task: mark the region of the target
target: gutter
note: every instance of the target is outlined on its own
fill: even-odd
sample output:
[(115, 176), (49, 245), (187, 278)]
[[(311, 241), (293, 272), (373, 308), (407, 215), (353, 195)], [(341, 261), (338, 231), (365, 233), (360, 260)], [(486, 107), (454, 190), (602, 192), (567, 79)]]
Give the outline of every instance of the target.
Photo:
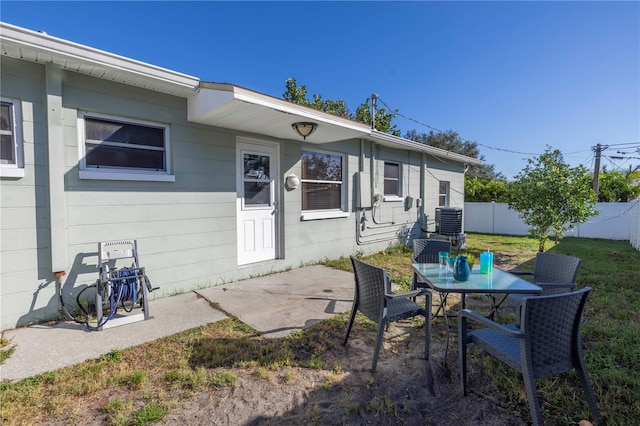
[(432, 155), (441, 158), (450, 159), (454, 161), (463, 163), (466, 165), (480, 165), (484, 164), (484, 161), (450, 151), (409, 140), (396, 136), (391, 135), (375, 130), (371, 130), (371, 139), (377, 143), (382, 145), (391, 146), (397, 148), (402, 148)]

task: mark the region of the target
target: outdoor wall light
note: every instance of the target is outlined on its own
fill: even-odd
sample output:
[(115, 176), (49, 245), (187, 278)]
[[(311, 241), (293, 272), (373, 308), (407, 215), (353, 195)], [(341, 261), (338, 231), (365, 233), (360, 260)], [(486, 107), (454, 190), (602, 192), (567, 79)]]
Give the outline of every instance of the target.
[(317, 127), (317, 123), (309, 122), (298, 122), (292, 124), (292, 128), (301, 136), (303, 137), (303, 140), (306, 140), (306, 137), (311, 135), (315, 131)]
[(286, 186), (290, 189), (294, 190), (298, 188), (300, 181), (299, 177), (292, 173), (286, 177)]

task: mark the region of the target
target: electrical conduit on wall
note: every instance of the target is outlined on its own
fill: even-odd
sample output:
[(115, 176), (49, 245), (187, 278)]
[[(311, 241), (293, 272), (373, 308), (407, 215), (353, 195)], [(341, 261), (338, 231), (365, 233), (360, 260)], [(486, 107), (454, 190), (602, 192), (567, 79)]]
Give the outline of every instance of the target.
[[(393, 220), (386, 222), (379, 222), (375, 216), (376, 210), (380, 209), (383, 197), (378, 194), (370, 208), (371, 214), (371, 218), (367, 217), (367, 208), (358, 205), (357, 209), (356, 222), (357, 232), (356, 236), (358, 245), (371, 244), (387, 241), (402, 240), (407, 239), (411, 231), (411, 225), (415, 222), (409, 221), (397, 222)], [(370, 184), (369, 188), (375, 190), (377, 173), (376, 168), (377, 156), (375, 155), (376, 149), (376, 144), (372, 141), (370, 147), (369, 168), (370, 172), (369, 174)], [(360, 150), (359, 172), (363, 172), (365, 168), (365, 144), (361, 139)], [(375, 225), (367, 225), (370, 220)], [(363, 189), (361, 184), (359, 191)], [(366, 230), (370, 230), (365, 235)], [(368, 197), (372, 197), (371, 193)]]

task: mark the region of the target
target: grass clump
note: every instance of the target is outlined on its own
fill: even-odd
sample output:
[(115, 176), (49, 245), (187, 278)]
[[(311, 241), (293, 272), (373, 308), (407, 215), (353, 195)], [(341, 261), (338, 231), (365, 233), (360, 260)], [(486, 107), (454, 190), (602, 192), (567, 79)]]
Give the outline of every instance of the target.
[(105, 406), (105, 410), (108, 415), (109, 420), (111, 425), (116, 426), (123, 426), (128, 425), (131, 414), (133, 410), (133, 401), (129, 399), (115, 398), (107, 403)]
[(226, 386), (234, 386), (236, 382), (237, 378), (236, 374), (230, 371), (223, 371), (213, 375), (209, 382), (209, 386), (216, 388)]
[(11, 343), (9, 339), (8, 339), (1, 335), (0, 340), (0, 365), (5, 363), (7, 359), (11, 357), (11, 356), (14, 352), (16, 348), (16, 346), (14, 345), (10, 347), (6, 347)]
[(162, 420), (169, 412), (170, 408), (170, 404), (159, 402), (153, 401), (144, 405), (135, 415), (133, 421), (133, 426), (142, 426), (146, 425)]

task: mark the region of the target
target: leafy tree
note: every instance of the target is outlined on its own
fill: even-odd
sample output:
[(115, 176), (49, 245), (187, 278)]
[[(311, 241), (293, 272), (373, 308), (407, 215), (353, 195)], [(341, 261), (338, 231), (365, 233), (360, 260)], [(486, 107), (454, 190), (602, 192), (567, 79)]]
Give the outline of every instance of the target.
[[(391, 123), (398, 113), (397, 109), (392, 112), (390, 112), (383, 108), (379, 109), (376, 109), (375, 120), (375, 128), (376, 130), (397, 136), (401, 136), (401, 131), (396, 125)], [(371, 125), (371, 98), (368, 98), (356, 109), (355, 120), (367, 124)]]
[(506, 202), (509, 198), (509, 183), (505, 180), (497, 179), (487, 180), (483, 180), (477, 177), (465, 176), (465, 201), (478, 202)]
[[(343, 99), (336, 100), (330, 99), (323, 99), (321, 95), (313, 94), (313, 100), (307, 99), (307, 89), (305, 85), (298, 86), (295, 78), (288, 78), (285, 84), (286, 90), (283, 95), (283, 99), (287, 101), (306, 106), (334, 115), (369, 125), (371, 124), (371, 115), (370, 98), (367, 98), (357, 109), (355, 113), (352, 113)], [(377, 109), (375, 116), (375, 127), (377, 130), (397, 136), (400, 136), (400, 131), (396, 126), (391, 123), (397, 114), (397, 110), (390, 112), (384, 109)]]
[(636, 176), (640, 177), (640, 172), (637, 167), (634, 171), (631, 167), (623, 172), (617, 171), (607, 171), (605, 166), (599, 176), (599, 183), (598, 202), (625, 202), (633, 200), (640, 195), (640, 181), (636, 180)]
[(592, 180), (591, 173), (582, 165), (573, 168), (564, 162), (560, 151), (547, 146), (545, 152), (538, 157), (529, 160), (524, 169), (515, 177), (515, 181), (510, 183), (510, 198), (508, 202), (510, 208), (519, 212), (525, 223), (529, 225), (531, 235), (539, 240), (539, 251), (543, 252), (551, 232), (557, 240), (561, 238), (566, 230), (586, 221), (589, 217), (597, 214), (595, 207), (596, 196), (592, 188)]
[(288, 78), (285, 84), (287, 90), (283, 95), (283, 99), (298, 104), (306, 106), (334, 115), (344, 118), (350, 119), (353, 115), (350, 111), (346, 103), (343, 99), (335, 100), (329, 99), (327, 100), (323, 99), (321, 95), (313, 94), (313, 101), (307, 99), (307, 91), (306, 86), (303, 85), (298, 88), (296, 78)]
[(303, 85), (299, 87), (297, 85), (296, 78), (290, 78), (285, 81), (286, 91), (283, 95), (283, 99), (290, 102), (303, 105), (310, 106), (310, 103), (307, 99), (307, 93), (306, 86)]
[(625, 177), (630, 179), (633, 183), (638, 184), (640, 185), (640, 165), (634, 167), (630, 164), (627, 169), (625, 169), (624, 173)]
[[(452, 130), (437, 133), (433, 131), (426, 133), (419, 133), (415, 130), (406, 131), (405, 138), (411, 140), (438, 148), (457, 153), (481, 160), (484, 160), (484, 156), (480, 154), (477, 143), (463, 140), (458, 133)], [(467, 176), (481, 179), (485, 181), (489, 181), (495, 179), (507, 181), (501, 172), (496, 172), (494, 165), (484, 164), (480, 166), (470, 166)]]

